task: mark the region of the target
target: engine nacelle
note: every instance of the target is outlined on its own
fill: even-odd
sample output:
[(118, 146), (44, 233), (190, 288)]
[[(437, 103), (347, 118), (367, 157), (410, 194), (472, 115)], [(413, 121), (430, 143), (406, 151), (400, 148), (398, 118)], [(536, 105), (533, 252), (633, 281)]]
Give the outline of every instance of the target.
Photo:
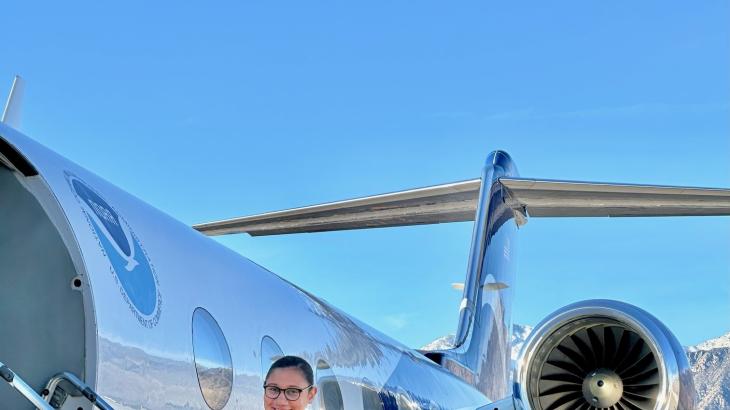
[(690, 410), (695, 408), (696, 394), (691, 373), (684, 350), (675, 337), (659, 320), (640, 308), (621, 302), (609, 300), (588, 300), (569, 305), (551, 314), (536, 327), (524, 345), (517, 360), (514, 389), (516, 403), (525, 409), (536, 410), (587, 410), (600, 409), (623, 410)]

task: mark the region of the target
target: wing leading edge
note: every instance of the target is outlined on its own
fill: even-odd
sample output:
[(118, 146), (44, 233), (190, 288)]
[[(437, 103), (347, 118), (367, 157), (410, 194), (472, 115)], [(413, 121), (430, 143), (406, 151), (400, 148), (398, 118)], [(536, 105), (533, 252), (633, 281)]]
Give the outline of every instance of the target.
[(253, 236), (281, 234), (387, 227), (467, 221), (473, 220), (480, 183), (479, 179), (464, 181), (372, 196), (248, 216), (194, 225), (195, 229), (209, 236), (239, 233), (247, 233)]
[(617, 217), (640, 216), (646, 217), (663, 216), (715, 216), (730, 215), (730, 189), (622, 184), (527, 179), (500, 179), (500, 183), (507, 188), (507, 202), (513, 209), (526, 208), (529, 217)]
[[(474, 221), (481, 179), (473, 179), (459, 182), (285, 210), (194, 225), (195, 229), (209, 236), (239, 233), (247, 233), (253, 236), (372, 228), (469, 221)], [(515, 210), (530, 217), (596, 217), (659, 216), (709, 216), (730, 215), (730, 189), (621, 184), (512, 178), (501, 178), (498, 182), (506, 192), (504, 196), (508, 205)]]

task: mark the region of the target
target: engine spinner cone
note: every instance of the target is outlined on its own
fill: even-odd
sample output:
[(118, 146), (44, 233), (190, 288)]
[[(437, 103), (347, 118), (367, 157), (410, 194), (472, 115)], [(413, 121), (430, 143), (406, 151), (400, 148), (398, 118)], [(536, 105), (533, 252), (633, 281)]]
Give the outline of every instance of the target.
[(605, 368), (601, 368), (587, 375), (583, 383), (582, 390), (585, 400), (593, 406), (599, 408), (608, 408), (614, 405), (621, 399), (623, 392), (623, 383), (620, 377), (614, 371)]

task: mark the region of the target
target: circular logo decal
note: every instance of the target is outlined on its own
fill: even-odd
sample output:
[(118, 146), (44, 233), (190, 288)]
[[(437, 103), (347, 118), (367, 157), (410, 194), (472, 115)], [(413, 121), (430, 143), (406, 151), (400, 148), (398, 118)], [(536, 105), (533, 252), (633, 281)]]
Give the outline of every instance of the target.
[(143, 326), (150, 328), (155, 326), (159, 320), (162, 302), (157, 277), (152, 264), (137, 237), (123, 218), (92, 188), (76, 176), (66, 173), (66, 178), (80, 205), (92, 230), (98, 240), (101, 249), (111, 263), (110, 270), (120, 288), (121, 294), (132, 312)]

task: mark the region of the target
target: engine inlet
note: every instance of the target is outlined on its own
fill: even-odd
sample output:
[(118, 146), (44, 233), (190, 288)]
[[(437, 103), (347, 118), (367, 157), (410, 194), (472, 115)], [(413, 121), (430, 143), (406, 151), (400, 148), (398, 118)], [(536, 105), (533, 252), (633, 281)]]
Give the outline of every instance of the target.
[(684, 353), (675, 349), (676, 339), (656, 319), (636, 307), (615, 301), (586, 301), (565, 308), (555, 313), (538, 326), (525, 344), (517, 362), (516, 392), (525, 407), (532, 410), (643, 410), (691, 408), (679, 404), (694, 402), (694, 386), (679, 374), (688, 370)]

